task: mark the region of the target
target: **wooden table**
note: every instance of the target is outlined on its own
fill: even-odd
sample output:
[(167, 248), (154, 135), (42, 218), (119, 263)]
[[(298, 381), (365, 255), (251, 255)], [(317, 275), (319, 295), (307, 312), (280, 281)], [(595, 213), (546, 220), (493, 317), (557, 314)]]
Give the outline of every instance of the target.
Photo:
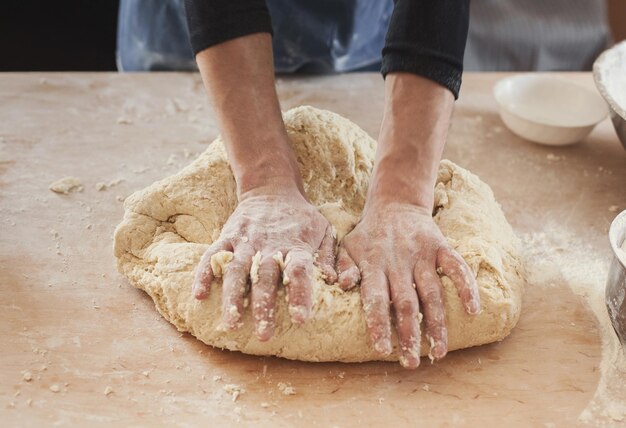
[[(3, 426), (80, 425), (234, 425), (238, 422), (282, 426), (418, 426), (502, 426), (573, 426), (590, 402), (599, 383), (602, 352), (600, 334), (607, 327), (598, 323), (586, 299), (571, 290), (566, 272), (610, 260), (606, 231), (617, 210), (626, 209), (626, 156), (607, 119), (582, 144), (561, 149), (538, 146), (515, 137), (501, 124), (491, 89), (502, 74), (466, 74), (445, 156), (478, 174), (492, 186), (512, 225), (533, 246), (557, 231), (570, 234), (587, 249), (583, 258), (572, 248), (554, 248), (571, 255), (572, 264), (556, 272), (540, 271), (541, 253), (531, 255), (531, 274), (520, 324), (504, 342), (450, 354), (444, 361), (409, 372), (389, 363), (345, 364), (311, 364), (218, 351), (178, 332), (157, 314), (150, 299), (127, 283), (116, 271), (111, 248), (112, 232), (124, 212), (121, 200), (133, 192), (183, 167), (219, 133), (197, 74), (4, 74), (0, 75), (0, 315), (1, 353), (0, 417)], [(351, 119), (375, 137), (380, 123), (383, 98), (382, 79), (376, 74), (355, 74), (332, 77), (279, 79), (278, 87), (283, 109), (304, 104), (330, 109)], [(49, 183), (68, 175), (80, 178), (85, 191), (62, 196), (49, 191)], [(224, 384), (238, 384), (246, 390), (235, 402), (224, 389)], [(593, 87), (589, 74), (566, 74), (568, 78)], [(279, 381), (293, 385), (297, 394), (287, 396), (278, 391)], [(95, 189), (99, 182), (114, 184), (102, 191)]]

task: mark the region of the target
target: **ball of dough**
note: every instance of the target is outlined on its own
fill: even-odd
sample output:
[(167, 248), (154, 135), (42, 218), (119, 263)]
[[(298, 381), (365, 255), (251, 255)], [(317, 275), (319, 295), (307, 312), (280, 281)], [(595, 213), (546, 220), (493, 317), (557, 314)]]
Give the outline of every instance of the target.
[[(243, 326), (233, 331), (218, 330), (221, 318), (221, 282), (216, 280), (207, 299), (198, 302), (192, 294), (191, 287), (196, 265), (209, 244), (214, 241), (237, 203), (235, 184), (222, 141), (218, 137), (199, 158), (180, 172), (131, 195), (126, 201), (124, 219), (116, 230), (114, 249), (120, 271), (135, 285), (151, 295), (159, 312), (179, 330), (190, 333), (208, 345), (256, 355), (273, 355), (296, 360), (357, 362), (382, 359), (370, 347), (358, 288), (344, 292), (334, 285), (325, 284), (319, 273), (313, 283), (313, 308), (311, 320), (302, 325), (291, 325), (281, 284), (277, 301), (275, 334), (267, 343), (256, 340), (249, 306), (243, 316)], [(488, 186), (471, 173), (445, 159), (440, 165), (435, 190), (434, 219), (450, 243), (463, 257), (476, 275), (480, 290), (482, 313), (474, 316), (465, 314), (454, 286), (446, 276), (441, 278), (444, 289), (450, 351), (500, 340), (507, 336), (520, 316), (523, 279), (518, 240)], [(335, 227), (340, 239), (353, 228), (361, 213), (374, 160), (375, 141), (354, 123), (332, 112), (305, 106), (290, 110), (284, 114), (284, 121), (298, 161), (307, 195)], [(394, 351), (385, 360), (398, 360), (397, 342), (394, 336)], [(427, 342), (423, 342), (422, 355), (429, 354)]]

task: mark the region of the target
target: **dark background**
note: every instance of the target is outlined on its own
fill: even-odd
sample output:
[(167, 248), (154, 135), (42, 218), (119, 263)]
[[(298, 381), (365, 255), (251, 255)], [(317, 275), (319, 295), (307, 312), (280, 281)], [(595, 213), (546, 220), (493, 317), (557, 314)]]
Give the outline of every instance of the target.
[(115, 55), (117, 22), (118, 0), (0, 0), (0, 71), (53, 71), (74, 70), (79, 71), (102, 70), (116, 70)]
[[(116, 70), (115, 58), (118, 0), (0, 0), (0, 71), (97, 71)], [(626, 0), (608, 0), (609, 10), (609, 19), (616, 42), (626, 38)]]

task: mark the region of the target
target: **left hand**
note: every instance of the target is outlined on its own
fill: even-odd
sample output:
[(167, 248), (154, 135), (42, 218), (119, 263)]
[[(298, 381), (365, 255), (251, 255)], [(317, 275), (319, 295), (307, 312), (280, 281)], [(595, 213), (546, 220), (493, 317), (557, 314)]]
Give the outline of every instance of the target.
[(380, 355), (389, 355), (392, 350), (390, 305), (393, 311), (400, 348), (400, 362), (404, 367), (415, 368), (419, 365), (421, 340), (419, 302), (421, 302), (426, 326), (426, 336), (431, 343), (430, 355), (436, 359), (443, 358), (447, 352), (447, 330), (445, 320), (444, 296), (437, 269), (452, 280), (456, 286), (465, 309), (470, 315), (480, 312), (480, 301), (477, 285), (472, 272), (461, 256), (451, 247), (434, 222), (430, 210), (412, 204), (392, 201), (378, 201), (367, 205), (362, 218), (353, 231), (344, 237), (338, 255), (339, 284), (345, 289), (355, 285), (349, 273), (354, 271), (357, 265), (361, 273), (361, 296), (371, 342)]

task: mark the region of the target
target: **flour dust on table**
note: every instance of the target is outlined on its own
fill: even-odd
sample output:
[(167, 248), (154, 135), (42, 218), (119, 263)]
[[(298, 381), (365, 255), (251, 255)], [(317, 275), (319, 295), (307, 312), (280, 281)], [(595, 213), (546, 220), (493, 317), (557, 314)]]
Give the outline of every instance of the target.
[[(221, 330), (221, 278), (215, 281), (207, 298), (200, 301), (192, 293), (194, 270), (203, 253), (219, 235), (222, 227), (237, 205), (236, 188), (222, 140), (218, 138), (192, 163), (181, 171), (131, 195), (125, 202), (125, 216), (115, 233), (114, 250), (119, 270), (136, 286), (152, 296), (158, 311), (180, 331), (188, 332), (208, 345), (255, 355), (270, 355), (306, 361), (332, 361), (355, 362), (378, 360), (398, 361), (398, 341), (393, 337), (394, 349), (390, 356), (380, 357), (369, 344), (359, 288), (343, 292), (336, 284), (327, 284), (318, 270), (312, 284), (313, 306), (311, 319), (302, 325), (292, 324), (285, 299), (285, 286), (279, 285), (274, 336), (264, 343), (256, 339), (250, 307), (242, 315), (243, 325), (235, 330)], [(446, 276), (440, 276), (444, 292), (450, 351), (502, 340), (511, 332), (519, 319), (524, 281), (520, 244), (488, 185), (468, 171), (445, 159), (440, 163), (435, 189), (434, 219), (449, 242), (465, 260), (475, 275), (479, 286), (482, 310), (478, 315), (467, 315), (452, 283)], [(307, 197), (334, 226), (339, 240), (354, 227), (361, 213), (374, 160), (375, 141), (354, 123), (332, 112), (305, 106), (286, 111), (284, 120), (301, 172)], [(430, 353), (424, 336), (421, 354)], [(220, 259), (225, 263), (231, 258), (222, 254)]]

